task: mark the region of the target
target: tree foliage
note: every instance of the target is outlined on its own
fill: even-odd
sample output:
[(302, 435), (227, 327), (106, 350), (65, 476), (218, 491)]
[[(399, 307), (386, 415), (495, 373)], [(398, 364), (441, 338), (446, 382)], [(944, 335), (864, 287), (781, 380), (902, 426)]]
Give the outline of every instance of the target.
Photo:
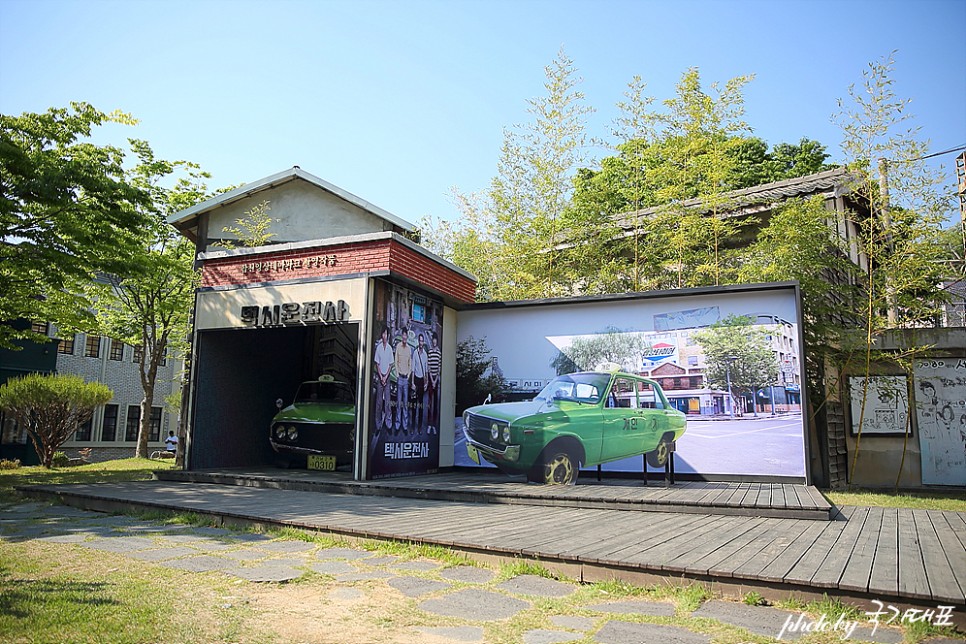
[(76, 432), (80, 424), (90, 420), (95, 408), (111, 400), (113, 393), (106, 385), (97, 382), (87, 383), (80, 376), (28, 374), (22, 377), (9, 380), (0, 387), (0, 407), (27, 432), (44, 467), (50, 469), (55, 451)]
[(767, 330), (748, 317), (732, 315), (706, 329), (692, 334), (692, 339), (701, 344), (706, 362), (705, 377), (710, 385), (720, 390), (726, 390), (729, 380), (733, 391), (754, 394), (759, 388), (776, 382), (778, 377), (778, 362), (770, 346)]
[(872, 337), (886, 327), (918, 325), (933, 322), (943, 298), (936, 288), (945, 271), (943, 259), (948, 259), (942, 244), (942, 224), (951, 196), (940, 174), (930, 170), (926, 164), (929, 144), (920, 138), (920, 128), (912, 124), (914, 116), (909, 109), (910, 100), (901, 98), (896, 94), (893, 80), (894, 54), (868, 64), (860, 87), (849, 86), (847, 99), (840, 99), (836, 121), (843, 133), (843, 152), (856, 177), (855, 188), (869, 200), (872, 216), (857, 220), (862, 234), (862, 245), (870, 260), (866, 278), (867, 285), (866, 328)]
[(456, 401), (457, 414), (461, 414), (466, 408), (483, 403), (487, 396), (500, 397), (506, 389), (506, 383), (502, 375), (493, 369), (493, 360), (484, 338), (469, 337), (457, 344)]
[(130, 173), (129, 181), (150, 195), (150, 201), (143, 207), (153, 222), (137, 253), (143, 268), (138, 273), (113, 273), (89, 285), (88, 291), (97, 302), (97, 323), (99, 333), (134, 346), (140, 356), (139, 373), (142, 394), (136, 456), (147, 458), (151, 410), (160, 366), (165, 359), (184, 353), (195, 286), (197, 282), (194, 267), (194, 245), (178, 235), (166, 222), (167, 216), (207, 198), (206, 175), (195, 164), (183, 161), (171, 162), (157, 159), (149, 145), (142, 141), (131, 141), (140, 161)]
[[(589, 249), (595, 259), (578, 263), (586, 268), (578, 278), (588, 293), (648, 290), (722, 284), (733, 280), (736, 240), (752, 222), (729, 217), (728, 191), (816, 172), (827, 168), (825, 147), (804, 137), (797, 145), (782, 143), (769, 152), (767, 143), (749, 135), (750, 128), (743, 120), (744, 105), (743, 88), (753, 77), (741, 76), (704, 89), (698, 69), (691, 69), (682, 75), (674, 97), (659, 103), (644, 93), (645, 84), (636, 76), (626, 92), (615, 132), (618, 138), (615, 155), (604, 158), (598, 171), (584, 170), (578, 173), (573, 201), (574, 219), (582, 223), (575, 227), (575, 248)], [(699, 210), (685, 207), (692, 198), (701, 200)], [(617, 214), (623, 219), (623, 230), (615, 228)], [(599, 236), (587, 231), (601, 230)]]
[(545, 68), (545, 95), (528, 101), (531, 121), (521, 126), (506, 129), (495, 176), (487, 190), (480, 194), (457, 194), (457, 204), (464, 216), (460, 222), (437, 231), (431, 219), (423, 222), (428, 244), (443, 255), (454, 259), (468, 249), (476, 258), (461, 266), (477, 273), (481, 292), (490, 298), (507, 300), (559, 295), (565, 293), (561, 285), (565, 282), (559, 248), (560, 234), (571, 227), (566, 218), (575, 173), (585, 158), (588, 141), (585, 132), (585, 119), (592, 110), (584, 104), (584, 95), (578, 88), (581, 81), (572, 60), (561, 49), (554, 61)]
[(559, 353), (552, 363), (559, 375), (579, 370), (591, 370), (611, 367), (615, 365), (622, 370), (635, 370), (640, 364), (641, 354), (651, 346), (645, 334), (641, 332), (625, 331), (611, 326), (602, 332), (587, 336), (574, 337), (569, 347)]
[[(88, 140), (94, 128), (107, 123), (134, 124), (132, 117), (120, 112), (104, 113), (85, 103), (72, 103), (69, 108), (53, 108), (43, 113), (24, 113), (18, 116), (0, 115), (0, 320), (26, 319), (57, 322), (61, 327), (80, 327), (88, 318), (89, 305), (72, 286), (101, 272), (131, 274), (140, 270), (138, 249), (150, 218), (144, 207), (149, 200), (143, 190), (127, 181), (124, 165), (125, 152), (116, 146), (98, 146)], [(0, 325), (0, 346), (15, 348), (11, 342), (16, 337), (47, 341), (29, 332), (17, 333), (8, 325)]]
[(834, 348), (842, 344), (841, 330), (856, 323), (857, 319), (852, 304), (860, 299), (859, 282), (860, 270), (849, 258), (850, 248), (835, 228), (828, 225), (828, 212), (823, 205), (821, 196), (810, 199), (793, 199), (779, 207), (742, 254), (741, 262), (735, 265), (734, 279), (735, 283), (760, 283), (798, 280), (801, 288), (803, 328), (806, 358), (823, 361)]
[[(235, 220), (235, 226), (226, 226), (221, 230), (234, 236), (246, 247), (254, 247), (266, 245), (277, 234), (270, 231), (272, 224), (281, 220), (272, 218), (267, 214), (271, 209), (269, 200), (264, 200), (244, 213), (244, 216)], [(220, 245), (230, 248), (235, 248), (234, 242), (223, 240)]]
[[(636, 76), (627, 87), (614, 130), (616, 155), (603, 158), (598, 169), (579, 167), (578, 162), (587, 158), (583, 119), (589, 111), (576, 87), (572, 62), (562, 54), (547, 70), (546, 98), (530, 102), (535, 119), (526, 127), (507, 131), (491, 189), (478, 194), (455, 194), (462, 219), (456, 222), (424, 220), (424, 240), (439, 254), (477, 275), (479, 300), (532, 298), (572, 294), (598, 294), (720, 284), (734, 279), (736, 240), (751, 222), (739, 222), (728, 216), (727, 191), (823, 170), (828, 156), (823, 145), (804, 138), (797, 144), (781, 144), (770, 150), (764, 141), (751, 137), (744, 116), (743, 88), (752, 77), (742, 76), (704, 88), (697, 68), (684, 72), (673, 97), (660, 102), (646, 93), (646, 82)], [(698, 197), (703, 202), (700, 211), (683, 208), (683, 203)], [(642, 209), (655, 207), (660, 211), (641, 214)]]

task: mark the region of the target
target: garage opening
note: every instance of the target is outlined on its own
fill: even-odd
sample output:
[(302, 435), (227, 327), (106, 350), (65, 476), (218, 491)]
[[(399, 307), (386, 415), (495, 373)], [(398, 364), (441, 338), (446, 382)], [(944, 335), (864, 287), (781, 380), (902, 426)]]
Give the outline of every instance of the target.
[[(267, 467), (288, 464), (294, 467), (306, 467), (307, 452), (278, 454), (270, 443), (272, 420), (279, 411), (276, 401), (281, 400), (283, 407), (291, 405), (302, 382), (329, 379), (344, 383), (352, 400), (356, 401), (359, 337), (359, 323), (336, 323), (324, 325), (274, 328), (216, 330), (200, 331), (198, 337), (195, 399), (208, 401), (194, 411), (194, 433), (189, 456), (191, 470), (221, 467)], [(351, 472), (351, 456), (347, 465), (340, 465)]]

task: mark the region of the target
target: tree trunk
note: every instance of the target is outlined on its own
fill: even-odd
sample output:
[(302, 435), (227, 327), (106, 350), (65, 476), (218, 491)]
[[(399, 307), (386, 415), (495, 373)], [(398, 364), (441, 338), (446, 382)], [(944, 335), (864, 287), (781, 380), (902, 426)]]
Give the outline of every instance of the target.
[(153, 392), (153, 381), (150, 387), (145, 389), (145, 393), (140, 404), (140, 412), (139, 429), (135, 457), (140, 458), (149, 458), (148, 444), (148, 440), (150, 429), (150, 420), (152, 401), (147, 392)]
[(138, 437), (135, 458), (149, 458), (148, 442), (151, 426), (151, 411), (160, 357), (164, 355), (166, 347), (159, 348), (155, 346), (149, 353), (146, 346), (142, 354), (141, 380), (143, 396), (140, 406), (140, 413)]

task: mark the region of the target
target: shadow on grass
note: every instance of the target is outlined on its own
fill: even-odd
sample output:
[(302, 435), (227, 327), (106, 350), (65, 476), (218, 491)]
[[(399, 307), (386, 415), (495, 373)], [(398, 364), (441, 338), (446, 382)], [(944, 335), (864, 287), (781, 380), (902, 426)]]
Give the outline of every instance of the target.
[(17, 486), (123, 482), (153, 479), (153, 471), (172, 469), (174, 464), (170, 462), (153, 461), (146, 459), (122, 459), (122, 460), (91, 464), (77, 467), (45, 469), (39, 466), (22, 467), (15, 470), (0, 470), (0, 496), (10, 497)]
[(90, 582), (20, 579), (10, 578), (8, 574), (0, 573), (0, 615), (9, 616), (16, 618), (26, 618), (36, 614), (40, 606), (54, 606), (69, 610), (83, 606), (104, 606), (119, 605), (118, 601), (108, 596), (108, 592), (112, 585), (105, 582)]

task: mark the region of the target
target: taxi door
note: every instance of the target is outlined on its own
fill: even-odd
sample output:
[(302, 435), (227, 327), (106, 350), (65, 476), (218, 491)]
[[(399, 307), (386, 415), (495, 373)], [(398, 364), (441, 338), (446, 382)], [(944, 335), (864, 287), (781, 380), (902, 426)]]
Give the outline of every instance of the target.
[(643, 453), (646, 419), (644, 414), (645, 410), (640, 408), (636, 381), (623, 376), (618, 376), (612, 381), (610, 389), (607, 393), (602, 411), (603, 423), (603, 431), (600, 462), (605, 462)]

